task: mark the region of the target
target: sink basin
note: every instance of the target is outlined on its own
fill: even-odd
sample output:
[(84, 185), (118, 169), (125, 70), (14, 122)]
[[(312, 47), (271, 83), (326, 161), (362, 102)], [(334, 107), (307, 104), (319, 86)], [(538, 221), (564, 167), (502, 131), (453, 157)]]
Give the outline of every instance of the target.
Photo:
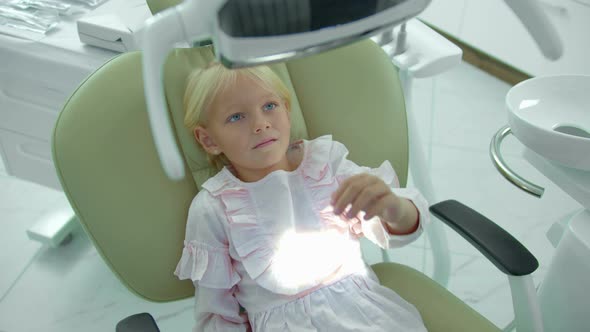
[(506, 102), (508, 109), (509, 124), (514, 135), (526, 146), (540, 155), (568, 167), (590, 171), (590, 76), (578, 75), (565, 75), (533, 78), (522, 82), (513, 87), (506, 96)]

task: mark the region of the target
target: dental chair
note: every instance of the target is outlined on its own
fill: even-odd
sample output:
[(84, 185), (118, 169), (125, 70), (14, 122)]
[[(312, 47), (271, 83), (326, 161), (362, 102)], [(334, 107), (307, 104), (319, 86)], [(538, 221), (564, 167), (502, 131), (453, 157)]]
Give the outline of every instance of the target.
[[(152, 139), (146, 110), (139, 52), (125, 53), (109, 61), (86, 79), (67, 101), (56, 124), (52, 142), (54, 164), (67, 197), (88, 236), (111, 270), (131, 292), (149, 301), (168, 302), (195, 296), (192, 281), (180, 281), (172, 274), (181, 255), (188, 207), (203, 183), (216, 172), (208, 163), (205, 154), (199, 150), (191, 132), (183, 126), (182, 98), (186, 76), (192, 68), (204, 65), (214, 57), (210, 47), (174, 49), (168, 57), (165, 67), (165, 85), (168, 104), (174, 122), (178, 143), (182, 148), (189, 174), (180, 182), (170, 181), (162, 170)], [(408, 172), (408, 143), (404, 99), (396, 71), (387, 55), (373, 41), (365, 40), (332, 51), (271, 66), (284, 81), (293, 94), (292, 113), (292, 139), (310, 139), (327, 134), (346, 145), (350, 152), (349, 158), (359, 164), (376, 167), (387, 158), (396, 169), (402, 188), (406, 184)], [(501, 331), (494, 324), (421, 272), (396, 263), (380, 263), (371, 266), (383, 285), (392, 289), (418, 308), (429, 331)], [(517, 241), (489, 220), (455, 201), (446, 201), (430, 207), (432, 212), (464, 236), (510, 278), (532, 280), (530, 275), (538, 266), (536, 259)], [(123, 319), (117, 326), (117, 331), (148, 331), (146, 326), (153, 321), (149, 314), (137, 314)], [(517, 322), (529, 320), (528, 307), (513, 286)], [(149, 4), (153, 12), (163, 9), (174, 2), (155, 2)]]

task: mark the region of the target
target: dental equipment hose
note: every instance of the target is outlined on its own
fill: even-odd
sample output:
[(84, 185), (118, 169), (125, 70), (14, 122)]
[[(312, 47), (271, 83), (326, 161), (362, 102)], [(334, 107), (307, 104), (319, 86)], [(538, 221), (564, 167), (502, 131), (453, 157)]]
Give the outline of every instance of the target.
[(403, 53), (407, 50), (407, 45), (406, 38), (407, 34), (406, 27), (406, 22), (404, 22), (400, 27), (400, 31), (398, 32), (396, 42), (396, 46), (393, 54), (394, 56)]

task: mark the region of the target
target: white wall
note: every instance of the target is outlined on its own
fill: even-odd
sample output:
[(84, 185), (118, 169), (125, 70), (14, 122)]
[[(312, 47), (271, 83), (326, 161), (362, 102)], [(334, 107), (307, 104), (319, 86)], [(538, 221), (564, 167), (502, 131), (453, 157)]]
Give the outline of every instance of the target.
[(424, 21), (446, 32), (460, 40), (520, 70), (533, 76), (564, 74), (581, 74), (590, 75), (590, 0), (540, 0), (542, 6), (549, 18), (556, 27), (564, 45), (564, 54), (559, 60), (553, 61), (545, 59), (535, 43), (522, 24), (503, 0), (433, 0), (430, 6), (419, 17)]

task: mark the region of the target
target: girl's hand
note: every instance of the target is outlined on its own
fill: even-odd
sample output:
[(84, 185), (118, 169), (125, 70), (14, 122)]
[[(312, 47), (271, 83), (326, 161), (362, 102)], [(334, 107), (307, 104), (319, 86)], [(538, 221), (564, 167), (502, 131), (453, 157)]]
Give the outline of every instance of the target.
[(414, 232), (418, 225), (418, 213), (414, 205), (408, 200), (400, 198), (394, 194), (388, 186), (378, 177), (365, 173), (352, 176), (342, 182), (340, 186), (332, 195), (332, 204), (335, 214), (339, 215), (343, 213), (348, 205), (352, 205), (344, 217), (351, 219), (356, 218), (360, 211), (365, 211), (364, 219), (369, 220), (377, 215), (385, 225), (389, 232), (395, 234), (406, 234)]

